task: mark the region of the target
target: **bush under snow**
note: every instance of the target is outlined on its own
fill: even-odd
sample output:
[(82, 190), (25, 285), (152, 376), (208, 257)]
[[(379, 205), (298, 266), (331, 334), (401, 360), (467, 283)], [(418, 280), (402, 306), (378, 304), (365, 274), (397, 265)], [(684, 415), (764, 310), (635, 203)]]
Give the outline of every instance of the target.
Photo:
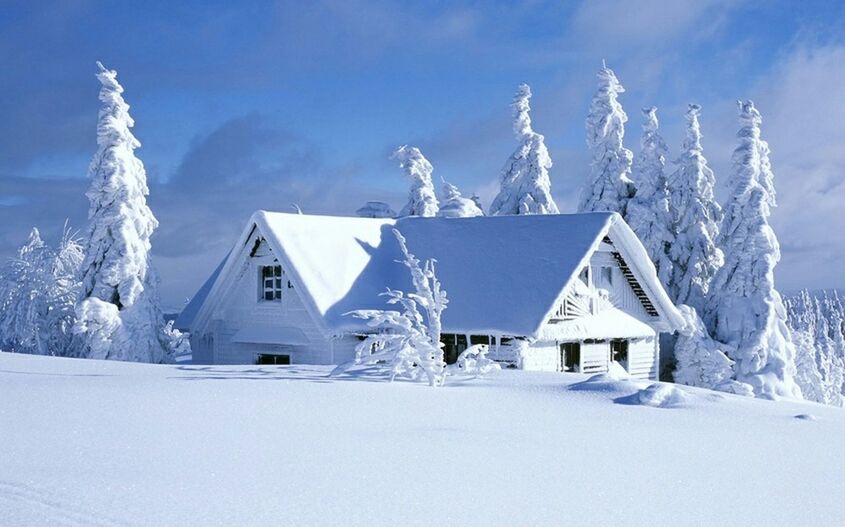
[(436, 276), (434, 261), (428, 259), (422, 267), (419, 260), (409, 252), (405, 239), (397, 229), (392, 229), (405, 258), (401, 263), (409, 269), (415, 292), (410, 293), (389, 289), (383, 295), (388, 297), (387, 304), (401, 307), (402, 311), (386, 310), (357, 310), (349, 314), (366, 320), (375, 333), (366, 335), (363, 341), (357, 346), (355, 359), (351, 363), (339, 366), (335, 371), (336, 375), (342, 373), (354, 366), (367, 365), (385, 366), (389, 372), (391, 380), (401, 377), (417, 380), (425, 376), (432, 387), (444, 384), (446, 371), (441, 339), (441, 315), (448, 305), (447, 295)]

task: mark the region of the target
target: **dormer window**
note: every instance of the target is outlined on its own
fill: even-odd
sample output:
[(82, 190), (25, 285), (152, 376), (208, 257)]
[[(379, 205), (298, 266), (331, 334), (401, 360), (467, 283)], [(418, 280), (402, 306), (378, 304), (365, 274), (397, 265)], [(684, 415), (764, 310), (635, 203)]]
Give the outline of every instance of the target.
[(261, 286), (261, 294), (260, 299), (267, 301), (281, 301), (282, 295), (282, 287), (283, 281), (287, 287), (288, 280), (283, 280), (282, 273), (282, 269), (280, 265), (260, 266)]

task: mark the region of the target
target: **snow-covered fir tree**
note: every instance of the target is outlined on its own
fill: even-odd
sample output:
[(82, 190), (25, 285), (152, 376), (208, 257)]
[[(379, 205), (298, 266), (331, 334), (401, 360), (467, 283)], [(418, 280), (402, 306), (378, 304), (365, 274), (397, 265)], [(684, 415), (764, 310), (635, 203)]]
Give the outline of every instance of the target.
[(685, 305), (679, 305), (679, 309), (685, 320), (686, 326), (679, 332), (679, 336), (674, 348), (674, 355), (676, 362), (675, 370), (673, 376), (675, 382), (687, 385), (711, 389), (721, 388), (724, 382), (730, 381), (733, 374), (732, 366), (733, 362), (726, 355), (723, 346), (711, 339), (701, 319), (694, 309)]
[(158, 363), (167, 360), (170, 352), (157, 292), (157, 278), (150, 260), (150, 236), (159, 224), (145, 201), (149, 193), (144, 166), (133, 151), (141, 145), (131, 132), (134, 122), (129, 113), (129, 106), (122, 97), (123, 89), (117, 80), (115, 71), (108, 70), (98, 63), (100, 71), (97, 76), (102, 85), (99, 96), (102, 103), (97, 128), (98, 149), (89, 167), (90, 187), (86, 194), (90, 201), (89, 218), (89, 232), (82, 269), (82, 294), (76, 308), (77, 320), (75, 331), (81, 336), (83, 352), (91, 358), (126, 360)]
[(625, 217), (628, 203), (635, 191), (631, 176), (633, 153), (623, 146), (624, 128), (627, 117), (617, 96), (625, 91), (612, 70), (604, 64), (597, 74), (598, 88), (593, 97), (586, 123), (587, 143), (591, 151), (591, 163), (589, 179), (582, 189), (578, 208), (578, 212), (603, 211), (618, 212)]
[(339, 366), (335, 371), (336, 375), (358, 365), (383, 365), (387, 367), (391, 378), (404, 377), (416, 380), (425, 377), (431, 386), (441, 386), (445, 380), (446, 367), (441, 340), (441, 316), (448, 303), (447, 294), (436, 277), (434, 260), (427, 260), (424, 265), (408, 250), (405, 238), (397, 229), (392, 229), (404, 257), (402, 263), (409, 269), (414, 291), (406, 293), (401, 291), (389, 289), (383, 295), (388, 298), (387, 304), (400, 307), (403, 311), (387, 310), (356, 310), (350, 314), (368, 321), (368, 325), (377, 333), (368, 334), (356, 348), (356, 356), (352, 363)]
[(707, 310), (715, 338), (731, 346), (737, 380), (751, 385), (758, 397), (801, 397), (801, 390), (795, 382), (795, 350), (786, 320), (786, 312), (780, 295), (775, 288), (773, 271), (781, 256), (777, 238), (768, 221), (775, 200), (767, 143), (760, 138), (761, 117), (751, 101), (739, 102), (740, 117), (739, 144), (732, 155), (733, 169), (729, 184), (732, 193), (726, 206), (720, 241), (725, 255), (725, 262), (712, 281)]
[[(800, 292), (797, 296), (785, 299), (784, 302), (787, 313), (787, 318), (796, 352), (796, 370), (795, 381), (799, 386), (805, 399), (826, 404), (831, 404), (825, 389), (825, 380), (819, 367), (821, 357), (825, 352), (816, 349), (815, 340), (818, 324), (814, 300), (806, 290)], [(842, 397), (838, 393), (837, 398)]]
[(671, 282), (672, 263), (669, 257), (669, 250), (674, 239), (673, 228), (673, 219), (669, 205), (669, 195), (665, 170), (665, 164), (668, 148), (664, 140), (658, 131), (658, 121), (655, 107), (643, 109), (644, 120), (640, 151), (633, 165), (633, 170), (636, 192), (633, 198), (629, 201), (627, 209), (627, 222), (639, 237), (656, 268), (658, 276), (665, 287)]
[(710, 288), (710, 284), (716, 272), (723, 264), (723, 254), (716, 244), (722, 212), (714, 197), (715, 177), (703, 154), (699, 121), (701, 106), (690, 104), (686, 113), (687, 126), (681, 154), (676, 162), (678, 169), (668, 177), (669, 200), (673, 221), (674, 239), (669, 249), (672, 271), (668, 286), (668, 293), (676, 304), (685, 304), (695, 308), (704, 319), (705, 298)]
[(16, 257), (3, 267), (0, 277), (0, 330), (3, 350), (46, 355), (65, 356), (74, 356), (72, 327), (74, 322), (74, 306), (79, 293), (78, 273), (82, 258), (81, 246), (70, 230), (66, 228), (56, 251), (43, 242), (37, 229), (33, 229), (27, 242), (20, 249)]
[(826, 340), (828, 344), (825, 355), (818, 358), (818, 364), (824, 380), (824, 389), (830, 404), (843, 405), (845, 393), (845, 311), (837, 291), (829, 295), (826, 291), (821, 301), (817, 301), (817, 318), (824, 319), (829, 336)]
[(406, 176), (411, 182), (408, 204), (404, 206), (399, 215), (400, 217), (413, 216), (431, 217), (437, 215), (439, 206), (432, 180), (433, 167), (417, 147), (412, 147), (405, 145), (396, 149), (392, 157), (400, 162), (400, 167), (404, 169)]
[(513, 130), (519, 145), (515, 152), (507, 160), (500, 177), (500, 190), (490, 206), (489, 215), (541, 214), (556, 214), (560, 211), (551, 195), (551, 183), (548, 171), (553, 165), (544, 141), (544, 136), (533, 130), (530, 117), (530, 99), (532, 95), (530, 88), (527, 84), (521, 84), (516, 92), (512, 105), (514, 121)]
[(438, 215), (442, 217), (469, 217), (482, 216), (483, 213), (474, 200), (462, 196), (457, 187), (444, 180)]

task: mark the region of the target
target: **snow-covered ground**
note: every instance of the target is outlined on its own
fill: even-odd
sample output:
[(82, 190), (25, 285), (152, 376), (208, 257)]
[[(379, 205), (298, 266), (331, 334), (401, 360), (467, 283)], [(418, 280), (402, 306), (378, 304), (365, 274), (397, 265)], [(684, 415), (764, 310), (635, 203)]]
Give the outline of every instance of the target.
[(592, 380), (580, 375), (504, 371), (487, 378), (451, 383), (442, 388), (399, 382), (390, 384), (372, 375), (330, 380), (325, 366), (161, 366), (0, 354), (0, 523), (5, 525), (641, 525), (845, 525), (845, 452), (845, 411), (809, 403), (776, 403), (693, 389), (651, 388), (626, 381)]

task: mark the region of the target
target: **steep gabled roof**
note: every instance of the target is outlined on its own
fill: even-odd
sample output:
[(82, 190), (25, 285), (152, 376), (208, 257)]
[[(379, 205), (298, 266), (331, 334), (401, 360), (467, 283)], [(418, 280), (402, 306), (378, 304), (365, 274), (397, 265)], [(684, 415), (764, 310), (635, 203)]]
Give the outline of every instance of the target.
[(654, 269), (638, 239), (618, 215), (610, 213), (481, 217), (469, 218), (425, 218), (377, 219), (304, 215), (256, 211), (205, 298), (198, 298), (197, 323), (206, 312), (220, 289), (254, 229), (258, 229), (290, 276), (310, 313), (328, 335), (366, 329), (362, 321), (347, 314), (352, 310), (386, 308), (385, 298), (379, 295), (388, 287), (408, 291), (411, 287), (406, 267), (397, 262), (402, 256), (392, 231), (396, 227), (406, 237), (410, 251), (421, 259), (437, 259), (437, 274), (451, 301), (442, 318), (445, 332), (536, 336), (571, 281), (576, 277), (605, 236), (611, 237), (655, 305), (668, 329), (679, 326), (681, 318), (657, 281)]

